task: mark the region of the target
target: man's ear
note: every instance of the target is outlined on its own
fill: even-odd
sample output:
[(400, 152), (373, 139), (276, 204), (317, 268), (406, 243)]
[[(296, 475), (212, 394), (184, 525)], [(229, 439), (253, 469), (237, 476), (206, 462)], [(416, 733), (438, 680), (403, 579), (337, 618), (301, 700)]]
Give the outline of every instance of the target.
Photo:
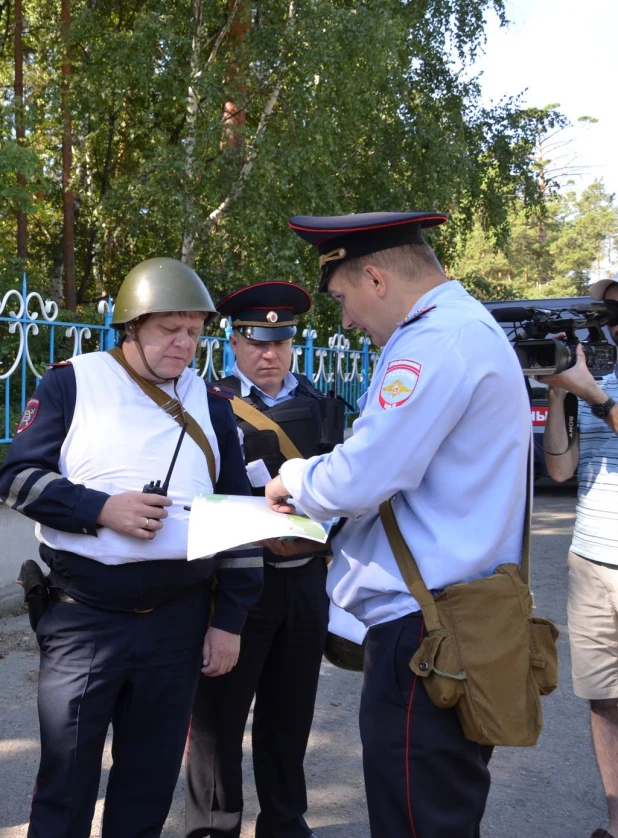
[(364, 269), (365, 274), (367, 275), (377, 296), (382, 297), (386, 294), (387, 284), (385, 272), (380, 268), (374, 265), (368, 264)]
[(234, 353), (236, 353), (236, 349), (238, 342), (236, 337), (234, 333), (232, 333), (229, 339), (229, 343)]
[(135, 340), (139, 328), (147, 317), (147, 315), (138, 317), (131, 321), (125, 324), (125, 330), (127, 337), (131, 340)]

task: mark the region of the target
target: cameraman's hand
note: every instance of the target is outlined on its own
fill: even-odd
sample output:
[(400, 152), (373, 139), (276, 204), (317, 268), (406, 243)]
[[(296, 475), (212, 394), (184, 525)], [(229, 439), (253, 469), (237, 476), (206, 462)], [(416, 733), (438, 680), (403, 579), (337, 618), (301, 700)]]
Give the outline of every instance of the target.
[(572, 393), (585, 401), (592, 403), (601, 403), (608, 397), (598, 385), (587, 367), (585, 356), (582, 346), (578, 344), (576, 348), (576, 362), (574, 366), (557, 375), (541, 376), (536, 377), (539, 381), (557, 390), (561, 389)]

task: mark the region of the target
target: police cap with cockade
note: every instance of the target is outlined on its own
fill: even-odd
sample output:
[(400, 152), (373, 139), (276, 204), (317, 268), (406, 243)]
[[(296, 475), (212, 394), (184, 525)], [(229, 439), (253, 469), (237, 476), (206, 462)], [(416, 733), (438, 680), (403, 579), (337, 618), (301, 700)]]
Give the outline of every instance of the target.
[(325, 293), (328, 288), (328, 281), (337, 267), (347, 261), (379, 251), (410, 244), (425, 244), (422, 230), (443, 224), (449, 219), (445, 214), (434, 212), (375, 212), (328, 217), (306, 216), (294, 216), (289, 221), (289, 225), (301, 238), (317, 247), (319, 255), (319, 265), (323, 273), (318, 290)]
[(309, 293), (303, 288), (288, 281), (271, 281), (254, 284), (234, 292), (219, 302), (216, 307), (220, 314), (228, 318), (231, 322), (232, 327), (247, 337), (257, 341), (280, 341), (295, 337), (297, 321), (296, 316), (304, 314), (311, 309), (312, 301)]

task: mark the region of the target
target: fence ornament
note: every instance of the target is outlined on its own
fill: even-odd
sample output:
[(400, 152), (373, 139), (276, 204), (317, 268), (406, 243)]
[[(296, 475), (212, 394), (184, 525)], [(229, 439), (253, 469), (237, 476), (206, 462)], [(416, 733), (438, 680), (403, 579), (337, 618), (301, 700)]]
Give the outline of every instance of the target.
[[(59, 307), (54, 301), (44, 300), (40, 293), (28, 290), (27, 279), (23, 276), (21, 291), (15, 288), (6, 292), (0, 302), (0, 402), (4, 407), (0, 426), (0, 443), (9, 443), (18, 417), (23, 411), (27, 399), (42, 377), (36, 365), (56, 361), (56, 351), (61, 361), (97, 348), (91, 343), (94, 336), (100, 350), (110, 349), (117, 343), (119, 331), (111, 327), (114, 303), (111, 297), (99, 301), (97, 307), (102, 323), (76, 323), (58, 321)], [(306, 375), (322, 393), (333, 390), (352, 406), (367, 389), (380, 353), (370, 349), (370, 339), (366, 336), (359, 337), (360, 348), (351, 348), (350, 339), (339, 331), (329, 337), (325, 345), (315, 345), (319, 334), (311, 325), (295, 336), (303, 341), (293, 345), (291, 372)], [(220, 323), (221, 335), (201, 336), (193, 366), (196, 374), (202, 379), (214, 381), (230, 374), (235, 358), (229, 339), (232, 333), (231, 323), (224, 319)], [(38, 358), (29, 339), (40, 334), (49, 342), (41, 358), (41, 342), (37, 342)], [(57, 343), (59, 336), (69, 339), (69, 345)], [(9, 335), (17, 335), (17, 341), (1, 340)], [(349, 417), (354, 411), (347, 406), (346, 412)]]

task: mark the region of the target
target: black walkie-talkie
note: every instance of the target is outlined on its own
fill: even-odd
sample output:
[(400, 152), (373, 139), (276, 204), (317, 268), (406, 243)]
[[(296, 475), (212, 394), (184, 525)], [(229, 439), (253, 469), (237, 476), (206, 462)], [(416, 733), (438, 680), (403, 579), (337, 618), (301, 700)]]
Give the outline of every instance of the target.
[(167, 493), (171, 477), (175, 464), (187, 427), (187, 423), (185, 422), (182, 427), (181, 433), (177, 444), (165, 479), (162, 486), (160, 480), (152, 481), (144, 486), (143, 493), (167, 496)]

